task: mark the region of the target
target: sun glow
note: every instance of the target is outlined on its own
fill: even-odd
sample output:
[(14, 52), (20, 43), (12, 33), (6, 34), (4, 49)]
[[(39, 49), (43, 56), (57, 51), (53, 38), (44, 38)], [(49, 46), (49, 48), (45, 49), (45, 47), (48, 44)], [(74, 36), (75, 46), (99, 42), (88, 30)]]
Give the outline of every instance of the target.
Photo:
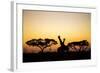
[(59, 45), (58, 35), (60, 35), (62, 39), (65, 38), (66, 40), (65, 39), (65, 44), (66, 44), (73, 41), (87, 40), (87, 41), (91, 42), (91, 14), (89, 13), (82, 13), (66, 12), (59, 12), (43, 11), (35, 11), (27, 10), (23, 10), (23, 45), (25, 48), (25, 42), (34, 38), (38, 39), (39, 38), (50, 38), (55, 39), (58, 43)]

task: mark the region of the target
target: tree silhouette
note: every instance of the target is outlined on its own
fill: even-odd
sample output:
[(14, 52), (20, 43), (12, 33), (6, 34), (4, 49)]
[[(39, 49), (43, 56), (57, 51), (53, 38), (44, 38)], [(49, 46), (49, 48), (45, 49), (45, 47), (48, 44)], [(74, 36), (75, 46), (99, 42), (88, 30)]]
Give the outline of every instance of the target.
[[(84, 40), (80, 41), (68, 43), (68, 47), (72, 48), (76, 50), (77, 50), (75, 46), (79, 46), (81, 48), (79, 50), (87, 49), (87, 48), (89, 45), (88, 41), (87, 40)], [(84, 48), (85, 46), (86, 48)]]
[(58, 42), (53, 39), (45, 38), (47, 39), (43, 39), (39, 38), (41, 39), (33, 39), (26, 42), (27, 45), (32, 46), (36, 46), (40, 48), (41, 50), (41, 52), (43, 52), (45, 48), (49, 47), (53, 45), (56, 45), (57, 43)]

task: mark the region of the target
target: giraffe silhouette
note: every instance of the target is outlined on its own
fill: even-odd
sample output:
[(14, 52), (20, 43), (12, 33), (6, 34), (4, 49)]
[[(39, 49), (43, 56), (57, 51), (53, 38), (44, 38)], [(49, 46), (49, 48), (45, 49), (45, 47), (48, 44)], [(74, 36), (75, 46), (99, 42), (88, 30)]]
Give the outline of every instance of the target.
[(60, 37), (59, 35), (58, 38), (60, 43), (60, 47), (58, 49), (58, 53), (62, 54), (66, 54), (67, 53), (69, 48), (67, 48), (69, 47), (64, 44), (65, 40), (65, 38), (63, 38), (63, 42)]

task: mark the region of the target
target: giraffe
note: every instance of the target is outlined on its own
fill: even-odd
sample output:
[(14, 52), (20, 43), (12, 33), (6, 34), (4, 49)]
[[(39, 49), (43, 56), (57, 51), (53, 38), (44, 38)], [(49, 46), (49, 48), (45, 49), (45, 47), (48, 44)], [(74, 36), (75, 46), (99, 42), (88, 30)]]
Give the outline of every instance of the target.
[(62, 42), (62, 40), (61, 39), (59, 35), (58, 38), (60, 43), (60, 47), (58, 49), (58, 53), (64, 54), (68, 52), (68, 45), (67, 47), (64, 43), (65, 41), (65, 37)]

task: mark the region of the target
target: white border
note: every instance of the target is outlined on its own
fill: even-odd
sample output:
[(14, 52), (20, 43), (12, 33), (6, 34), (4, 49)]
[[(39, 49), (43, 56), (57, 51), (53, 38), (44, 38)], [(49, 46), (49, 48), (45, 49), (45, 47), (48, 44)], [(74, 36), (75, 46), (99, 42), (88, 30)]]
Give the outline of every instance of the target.
[[(14, 8), (13, 9), (13, 18), (14, 18), (12, 23), (14, 24), (13, 27), (13, 43), (14, 43), (12, 48), (13, 48), (12, 54), (13, 56), (12, 65), (11, 69), (15, 71), (16, 70), (28, 70), (32, 69), (30, 70), (34, 69), (32, 70), (37, 69), (42, 69), (40, 70), (46, 69), (50, 69), (63, 68), (76, 66), (78, 67), (83, 66), (87, 66), (96, 65), (96, 51), (97, 47), (94, 45), (96, 45), (95, 42), (96, 35), (95, 37), (96, 27), (96, 9), (94, 8), (86, 8), (82, 7), (84, 8), (79, 7), (78, 9), (78, 7), (74, 7), (60, 6), (54, 5), (56, 6), (52, 5), (54, 6), (50, 5), (44, 5), (36, 4), (24, 3), (26, 4), (22, 3), (15, 3), (17, 2), (13, 3)], [(25, 63), (22, 62), (22, 11), (23, 9), (32, 10), (39, 10), (54, 11), (58, 11), (73, 12), (78, 12), (91, 13), (91, 33), (92, 31), (91, 36), (91, 43), (92, 41), (91, 48), (91, 60), (81, 60), (65, 61), (58, 61), (54, 62), (56, 61), (50, 62), (44, 62), (40, 63), (42, 62)]]

